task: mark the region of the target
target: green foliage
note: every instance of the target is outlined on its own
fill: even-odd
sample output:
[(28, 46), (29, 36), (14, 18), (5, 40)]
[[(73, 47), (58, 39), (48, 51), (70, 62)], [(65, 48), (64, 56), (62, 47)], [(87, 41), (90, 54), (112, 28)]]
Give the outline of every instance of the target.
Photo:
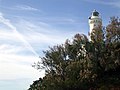
[[(95, 28), (92, 33), (91, 36), (91, 40), (93, 41), (89, 41), (85, 35), (77, 34), (74, 37), (72, 41), (68, 40), (66, 40), (65, 44), (55, 46), (46, 51), (44, 51), (45, 56), (40, 59), (42, 59), (42, 67), (45, 69), (46, 73), (43, 79), (36, 80), (30, 87), (28, 90), (88, 90), (91, 88), (99, 88), (99, 90), (105, 90), (109, 89), (110, 86), (113, 86), (120, 85), (120, 73), (119, 75), (120, 69), (120, 22), (118, 18), (111, 18), (110, 24), (106, 27), (105, 32), (103, 31), (102, 27)], [(41, 64), (37, 63), (36, 65), (37, 69), (41, 69)]]

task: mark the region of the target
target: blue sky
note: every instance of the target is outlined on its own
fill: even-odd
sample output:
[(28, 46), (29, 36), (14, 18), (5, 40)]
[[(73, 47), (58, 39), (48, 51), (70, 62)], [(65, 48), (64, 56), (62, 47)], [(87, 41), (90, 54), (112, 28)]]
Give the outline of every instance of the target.
[(62, 44), (65, 40), (69, 38), (70, 39), (77, 33), (88, 35), (89, 28), (88, 23), (88, 18), (93, 10), (94, 9), (98, 10), (101, 14), (103, 22), (103, 26), (107, 25), (111, 16), (120, 16), (120, 0), (67, 0), (0, 0), (0, 90), (26, 90), (32, 82), (33, 81), (39, 78), (44, 76), (44, 71), (40, 71), (40, 72), (30, 66), (35, 62), (40, 61), (40, 60), (39, 56), (43, 56), (43, 55), (42, 51), (48, 49), (48, 46), (52, 46), (58, 44)]

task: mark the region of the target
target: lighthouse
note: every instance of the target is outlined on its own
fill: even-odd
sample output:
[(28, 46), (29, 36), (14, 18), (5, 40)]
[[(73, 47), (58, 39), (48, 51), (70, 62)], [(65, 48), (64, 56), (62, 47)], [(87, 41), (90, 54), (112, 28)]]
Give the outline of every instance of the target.
[(90, 31), (90, 35), (91, 37), (91, 33), (93, 32), (93, 29), (98, 28), (96, 27), (102, 26), (102, 20), (100, 16), (98, 11), (94, 10), (93, 10), (92, 14), (89, 18), (89, 23)]

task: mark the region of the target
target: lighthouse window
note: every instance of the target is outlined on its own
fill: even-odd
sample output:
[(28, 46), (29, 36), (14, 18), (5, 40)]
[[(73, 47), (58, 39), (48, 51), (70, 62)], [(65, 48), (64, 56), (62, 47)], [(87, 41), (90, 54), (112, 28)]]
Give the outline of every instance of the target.
[(97, 20), (93, 20), (89, 22), (91, 23), (89, 24), (97, 23), (101, 23), (101, 21)]
[(92, 24), (93, 22), (94, 21), (89, 22)]

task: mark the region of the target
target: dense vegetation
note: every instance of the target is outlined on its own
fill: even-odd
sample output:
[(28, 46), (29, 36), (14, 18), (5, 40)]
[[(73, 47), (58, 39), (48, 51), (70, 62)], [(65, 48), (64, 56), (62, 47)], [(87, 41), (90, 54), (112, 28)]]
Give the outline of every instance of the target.
[(91, 41), (89, 41), (87, 37), (85, 35), (81, 34), (76, 34), (73, 39), (74, 40), (66, 40), (65, 44), (55, 46), (46, 51), (44, 51), (44, 57), (41, 58), (42, 62), (42, 67), (39, 62), (34, 66), (38, 68), (39, 69), (45, 69), (46, 73), (44, 77), (39, 79), (39, 80), (34, 81), (33, 83), (28, 90), (86, 90), (98, 88), (101, 90), (106, 90), (109, 88), (113, 87), (120, 86), (120, 19), (118, 18), (112, 17), (110, 20), (109, 24), (105, 27), (104, 28), (100, 26), (101, 27), (94, 28), (94, 29), (91, 35)]

